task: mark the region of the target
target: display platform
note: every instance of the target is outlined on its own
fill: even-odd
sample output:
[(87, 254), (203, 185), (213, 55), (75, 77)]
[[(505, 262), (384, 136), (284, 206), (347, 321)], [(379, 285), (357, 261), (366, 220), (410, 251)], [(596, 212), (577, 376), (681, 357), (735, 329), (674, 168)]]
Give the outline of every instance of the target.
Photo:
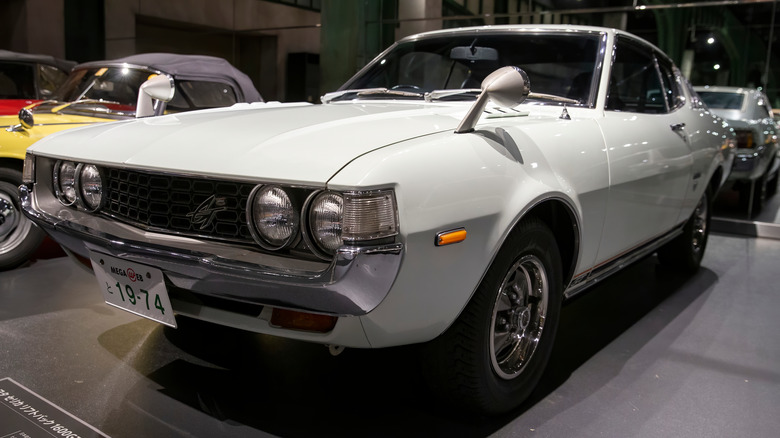
[(417, 369), (414, 348), (396, 348), (372, 351), (349, 349), (335, 358), (322, 346), (273, 338), (180, 318), (174, 330), (105, 305), (94, 277), (64, 258), (40, 259), (25, 267), (0, 274), (0, 378), (9, 378), (110, 437), (151, 436), (186, 437), (338, 436), (561, 437), (775, 436), (780, 427), (780, 317), (780, 289), (777, 278), (780, 261), (780, 240), (712, 235), (702, 269), (693, 277), (680, 276), (660, 268), (655, 257), (645, 259), (564, 306), (556, 345), (546, 374), (529, 401), (513, 413), (495, 418), (470, 417), (444, 408), (426, 390)]

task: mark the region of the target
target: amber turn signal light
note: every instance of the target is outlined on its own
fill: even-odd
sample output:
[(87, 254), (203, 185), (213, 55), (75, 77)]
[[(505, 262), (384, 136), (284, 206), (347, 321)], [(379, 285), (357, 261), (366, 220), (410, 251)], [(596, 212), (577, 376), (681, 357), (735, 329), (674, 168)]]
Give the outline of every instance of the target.
[(274, 326), (283, 328), (316, 332), (329, 332), (334, 328), (337, 321), (337, 317), (326, 315), (314, 314), (278, 308), (274, 308), (272, 314), (270, 324)]
[(461, 228), (460, 229), (452, 230), (438, 233), (436, 237), (436, 246), (442, 246), (461, 242), (466, 239), (467, 233), (465, 229)]

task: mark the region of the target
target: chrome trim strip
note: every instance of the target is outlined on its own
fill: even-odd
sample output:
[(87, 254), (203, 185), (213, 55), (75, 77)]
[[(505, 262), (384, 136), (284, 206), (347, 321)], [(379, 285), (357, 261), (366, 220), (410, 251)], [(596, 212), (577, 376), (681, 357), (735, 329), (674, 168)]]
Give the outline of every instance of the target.
[[(90, 252), (99, 252), (110, 256), (156, 267), (164, 272), (167, 285), (205, 295), (233, 301), (290, 308), (311, 312), (342, 316), (357, 316), (366, 314), (379, 305), (389, 292), (400, 269), (404, 246), (400, 243), (387, 244), (368, 247), (343, 247), (339, 249), (330, 264), (310, 262), (249, 251), (237, 252), (229, 256), (219, 256), (225, 250), (237, 250), (230, 246), (188, 239), (177, 240), (170, 237), (114, 224), (103, 218), (72, 210), (68, 220), (60, 219), (35, 208), (35, 196), (25, 184), (20, 189), (20, 197), (25, 214), (59, 243), (75, 254), (88, 257)], [(321, 266), (325, 269), (312, 270), (312, 266)], [(248, 256), (246, 260), (238, 259), (241, 255)], [(112, 233), (99, 231), (104, 227)]]
[(665, 234), (600, 265), (592, 269), (589, 274), (585, 273), (586, 278), (579, 281), (575, 278), (564, 293), (564, 297), (567, 299), (574, 297), (600, 281), (626, 267), (653, 253), (665, 244), (682, 234), (684, 223), (673, 230)]

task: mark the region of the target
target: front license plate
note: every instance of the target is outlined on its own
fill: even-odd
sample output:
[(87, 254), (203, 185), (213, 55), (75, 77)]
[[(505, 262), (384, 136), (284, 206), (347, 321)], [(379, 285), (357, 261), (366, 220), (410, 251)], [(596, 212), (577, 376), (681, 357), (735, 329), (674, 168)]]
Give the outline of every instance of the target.
[(94, 271), (106, 302), (108, 304), (141, 316), (175, 328), (177, 327), (161, 270), (141, 264), (135, 263), (93, 252), (90, 257)]

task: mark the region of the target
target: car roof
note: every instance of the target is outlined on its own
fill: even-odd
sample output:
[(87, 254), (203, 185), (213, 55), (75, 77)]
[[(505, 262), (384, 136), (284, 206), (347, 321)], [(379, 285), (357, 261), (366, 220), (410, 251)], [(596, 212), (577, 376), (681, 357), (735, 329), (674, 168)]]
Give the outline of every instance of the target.
[(697, 86), (699, 85), (693, 87), (697, 91), (718, 92), (722, 92), (738, 94), (753, 94), (759, 91), (754, 88), (744, 87), (722, 86), (711, 86), (707, 85), (703, 86)]
[(8, 61), (28, 63), (34, 63), (50, 65), (55, 67), (68, 73), (76, 64), (76, 62), (53, 57), (54, 56), (39, 54), (32, 54), (16, 52), (5, 50), (0, 50), (0, 60), (4, 61)]
[(77, 65), (76, 69), (110, 66), (116, 64), (129, 64), (147, 68), (168, 74), (179, 80), (192, 80), (215, 79), (232, 83), (237, 86), (237, 91), (243, 94), (243, 100), (247, 102), (264, 101), (248, 76), (230, 64), (227, 60), (217, 57), (201, 55), (188, 55), (168, 53), (143, 53), (110, 60), (94, 61), (84, 63)]

